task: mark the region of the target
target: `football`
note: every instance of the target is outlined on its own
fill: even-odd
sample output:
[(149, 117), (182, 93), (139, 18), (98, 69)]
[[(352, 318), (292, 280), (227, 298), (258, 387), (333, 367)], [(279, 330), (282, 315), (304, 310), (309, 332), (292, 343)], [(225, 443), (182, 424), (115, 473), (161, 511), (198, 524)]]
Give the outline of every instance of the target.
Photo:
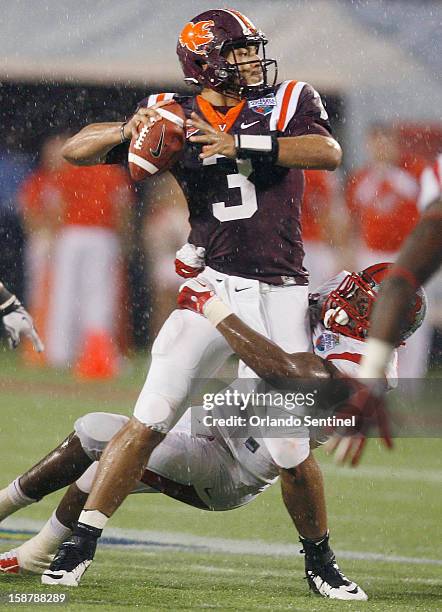
[(129, 148), (128, 161), (131, 178), (135, 181), (140, 181), (171, 168), (178, 158), (184, 145), (185, 139), (184, 125), (185, 121), (185, 115), (180, 105), (173, 101), (169, 104), (155, 109), (157, 113), (161, 115), (162, 119), (151, 126), (140, 124), (138, 134), (132, 138)]

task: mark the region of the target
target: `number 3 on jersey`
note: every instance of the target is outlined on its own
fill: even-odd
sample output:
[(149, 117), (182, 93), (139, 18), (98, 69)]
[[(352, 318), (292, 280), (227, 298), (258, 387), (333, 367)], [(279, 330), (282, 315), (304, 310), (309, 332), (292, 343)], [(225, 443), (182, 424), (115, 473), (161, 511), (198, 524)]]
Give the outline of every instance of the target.
[[(249, 218), (253, 216), (258, 208), (255, 186), (248, 178), (252, 172), (252, 166), (250, 160), (236, 160), (238, 172), (226, 175), (228, 187), (229, 189), (240, 188), (241, 205), (231, 206), (226, 206), (226, 202), (217, 202), (212, 204), (213, 214), (219, 221), (223, 222)], [(203, 160), (203, 165), (209, 165), (216, 164), (218, 159), (225, 156), (215, 155)]]

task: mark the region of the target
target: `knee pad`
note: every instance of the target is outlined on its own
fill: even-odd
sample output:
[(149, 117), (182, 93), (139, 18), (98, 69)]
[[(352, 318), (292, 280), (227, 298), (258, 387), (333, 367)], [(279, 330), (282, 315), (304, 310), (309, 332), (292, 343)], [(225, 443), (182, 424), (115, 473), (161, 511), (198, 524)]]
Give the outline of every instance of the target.
[(308, 456), (310, 452), (309, 438), (272, 438), (270, 439), (265, 439), (266, 446), (273, 460), (279, 467), (287, 469), (293, 468), (302, 463)]
[(177, 407), (172, 401), (155, 392), (142, 392), (137, 401), (134, 411), (134, 417), (146, 426), (152, 429), (163, 433), (167, 433), (176, 419)]
[(93, 460), (97, 460), (107, 444), (118, 431), (128, 422), (129, 418), (122, 415), (98, 412), (87, 414), (76, 421), (74, 425), (74, 430), (79, 439), (83, 449), (88, 456)]
[(95, 476), (98, 466), (98, 461), (96, 461), (90, 465), (88, 469), (84, 472), (80, 478), (78, 478), (75, 484), (83, 493), (89, 494), (92, 488)]

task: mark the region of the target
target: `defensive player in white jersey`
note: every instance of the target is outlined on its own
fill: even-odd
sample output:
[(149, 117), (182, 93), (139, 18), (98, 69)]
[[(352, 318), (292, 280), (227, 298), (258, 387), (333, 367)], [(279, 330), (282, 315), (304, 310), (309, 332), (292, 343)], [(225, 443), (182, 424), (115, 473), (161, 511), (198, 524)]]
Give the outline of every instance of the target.
[[(232, 9), (207, 10), (186, 23), (178, 38), (177, 51), (186, 82), (200, 88), (197, 95), (158, 94), (144, 98), (127, 122), (90, 124), (66, 142), (64, 149), (65, 159), (81, 166), (127, 159), (130, 138), (138, 134), (139, 127), (163, 120), (154, 107), (172, 99), (180, 105), (186, 117), (186, 137), (182, 153), (171, 169), (188, 202), (191, 231), (189, 240), (195, 247), (205, 248), (205, 277), (221, 287), (232, 309), (246, 322), (290, 352), (311, 350), (311, 336), (308, 327), (308, 274), (302, 265), (303, 254), (300, 217), (303, 188), (303, 168), (334, 170), (339, 166), (342, 156), (340, 146), (332, 136), (327, 113), (316, 90), (306, 82), (290, 80), (277, 83), (272, 70), (277, 63), (265, 56), (266, 37), (246, 16)], [(144, 387), (137, 401), (133, 416), (108, 445), (103, 453), (93, 486), (68, 547), (64, 547), (57, 559), (59, 583), (69, 582), (71, 574), (79, 576), (93, 560), (98, 539), (108, 519), (122, 503), (142, 474), (150, 454), (177, 422), (187, 407), (186, 397), (195, 391), (199, 380), (213, 376), (233, 351), (225, 338), (203, 318), (190, 311), (175, 311), (166, 321), (152, 347), (152, 361)], [(270, 452), (278, 463), (285, 455), (284, 467), (292, 467), (304, 458), (309, 440), (291, 441), (289, 445), (277, 440)], [(256, 377), (256, 373), (242, 364), (240, 377)]]
[(0, 319), (10, 348), (16, 348), (20, 342), (21, 336), (28, 337), (32, 342), (36, 351), (41, 353), (45, 348), (34, 326), (32, 318), (22, 305), (20, 301), (0, 282)]
[[(192, 407), (193, 427), (190, 432), (190, 410), (186, 413), (152, 454), (136, 491), (150, 492), (156, 490), (199, 508), (211, 510), (226, 510), (247, 504), (274, 482), (279, 474), (283, 479), (286, 475), (273, 460), (263, 440), (239, 435), (237, 426), (206, 426), (203, 422), (205, 409)], [(368, 269), (359, 275), (342, 272), (320, 288), (311, 298), (311, 315), (315, 354), (305, 353), (289, 354), (253, 330), (232, 314), (218, 324), (221, 333), (233, 344), (238, 355), (264, 379), (287, 388), (287, 381), (310, 377), (322, 381), (344, 375), (354, 375), (358, 367), (358, 361), (365, 351), (364, 336), (375, 280)], [(97, 465), (96, 461), (109, 440), (127, 421), (127, 417), (103, 413), (92, 413), (77, 420), (74, 432), (56, 449), (31, 469), (0, 492), (0, 520), (19, 509), (72, 482), (81, 474), (76, 483), (71, 486), (54, 514), (39, 534), (21, 546), (0, 556), (0, 571), (17, 574), (21, 570), (41, 573), (48, 567), (56, 548), (70, 533), (90, 489)], [(300, 488), (283, 499), (300, 535), (306, 557), (306, 573), (310, 587), (322, 596), (339, 599), (366, 599), (365, 593), (340, 572), (329, 544), (323, 490), (320, 502), (324, 507), (315, 512), (311, 499), (297, 499), (305, 492)], [(180, 299), (182, 306), (206, 312), (208, 300), (216, 301), (208, 285), (202, 285), (200, 281), (190, 281), (182, 287)], [(316, 541), (303, 536), (310, 520), (323, 522), (323, 537)], [(395, 362), (393, 358), (390, 375), (395, 378)], [(52, 569), (44, 577), (51, 583)]]

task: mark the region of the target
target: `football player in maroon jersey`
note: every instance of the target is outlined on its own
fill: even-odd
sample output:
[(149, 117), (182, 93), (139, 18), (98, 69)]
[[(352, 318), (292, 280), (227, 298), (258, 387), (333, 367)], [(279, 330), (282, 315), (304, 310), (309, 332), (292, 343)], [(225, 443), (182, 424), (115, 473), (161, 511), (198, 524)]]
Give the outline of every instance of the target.
[[(181, 96), (171, 93), (151, 95), (140, 103), (134, 115), (126, 122), (89, 125), (68, 141), (63, 150), (67, 160), (76, 164), (113, 163), (127, 156), (127, 140), (136, 133), (139, 125), (162, 119), (154, 108), (173, 99), (181, 105), (187, 118), (186, 143), (181, 157), (171, 170), (187, 198), (191, 228), (189, 243), (193, 248), (204, 250), (205, 261), (204, 278), (224, 289), (229, 307), (249, 325), (290, 352), (311, 351), (311, 337), (308, 321), (308, 272), (302, 267), (303, 251), (299, 218), (303, 189), (303, 168), (334, 170), (341, 162), (341, 148), (331, 135), (327, 114), (318, 93), (307, 83), (291, 80), (276, 83), (275, 61), (265, 57), (266, 37), (244, 15), (230, 8), (205, 11), (187, 23), (179, 36), (177, 51), (186, 81), (199, 87), (198, 95)], [(93, 559), (97, 540), (106, 522), (129, 493), (140, 476), (151, 453), (183, 413), (188, 395), (196, 390), (203, 380), (211, 377), (233, 352), (226, 340), (208, 321), (192, 312), (177, 310), (166, 321), (152, 347), (152, 361), (146, 382), (135, 407), (133, 419), (113, 438), (102, 457), (93, 488), (71, 539), (61, 547), (48, 573), (51, 583), (77, 584)], [(281, 465), (281, 454), (277, 451), (274, 458), (284, 470), (302, 466), (309, 455), (309, 439), (299, 439)], [(301, 479), (314, 498), (319, 470), (307, 470)], [(325, 534), (313, 520), (307, 537), (320, 540)], [(240, 363), (239, 377), (256, 378), (256, 372)]]

